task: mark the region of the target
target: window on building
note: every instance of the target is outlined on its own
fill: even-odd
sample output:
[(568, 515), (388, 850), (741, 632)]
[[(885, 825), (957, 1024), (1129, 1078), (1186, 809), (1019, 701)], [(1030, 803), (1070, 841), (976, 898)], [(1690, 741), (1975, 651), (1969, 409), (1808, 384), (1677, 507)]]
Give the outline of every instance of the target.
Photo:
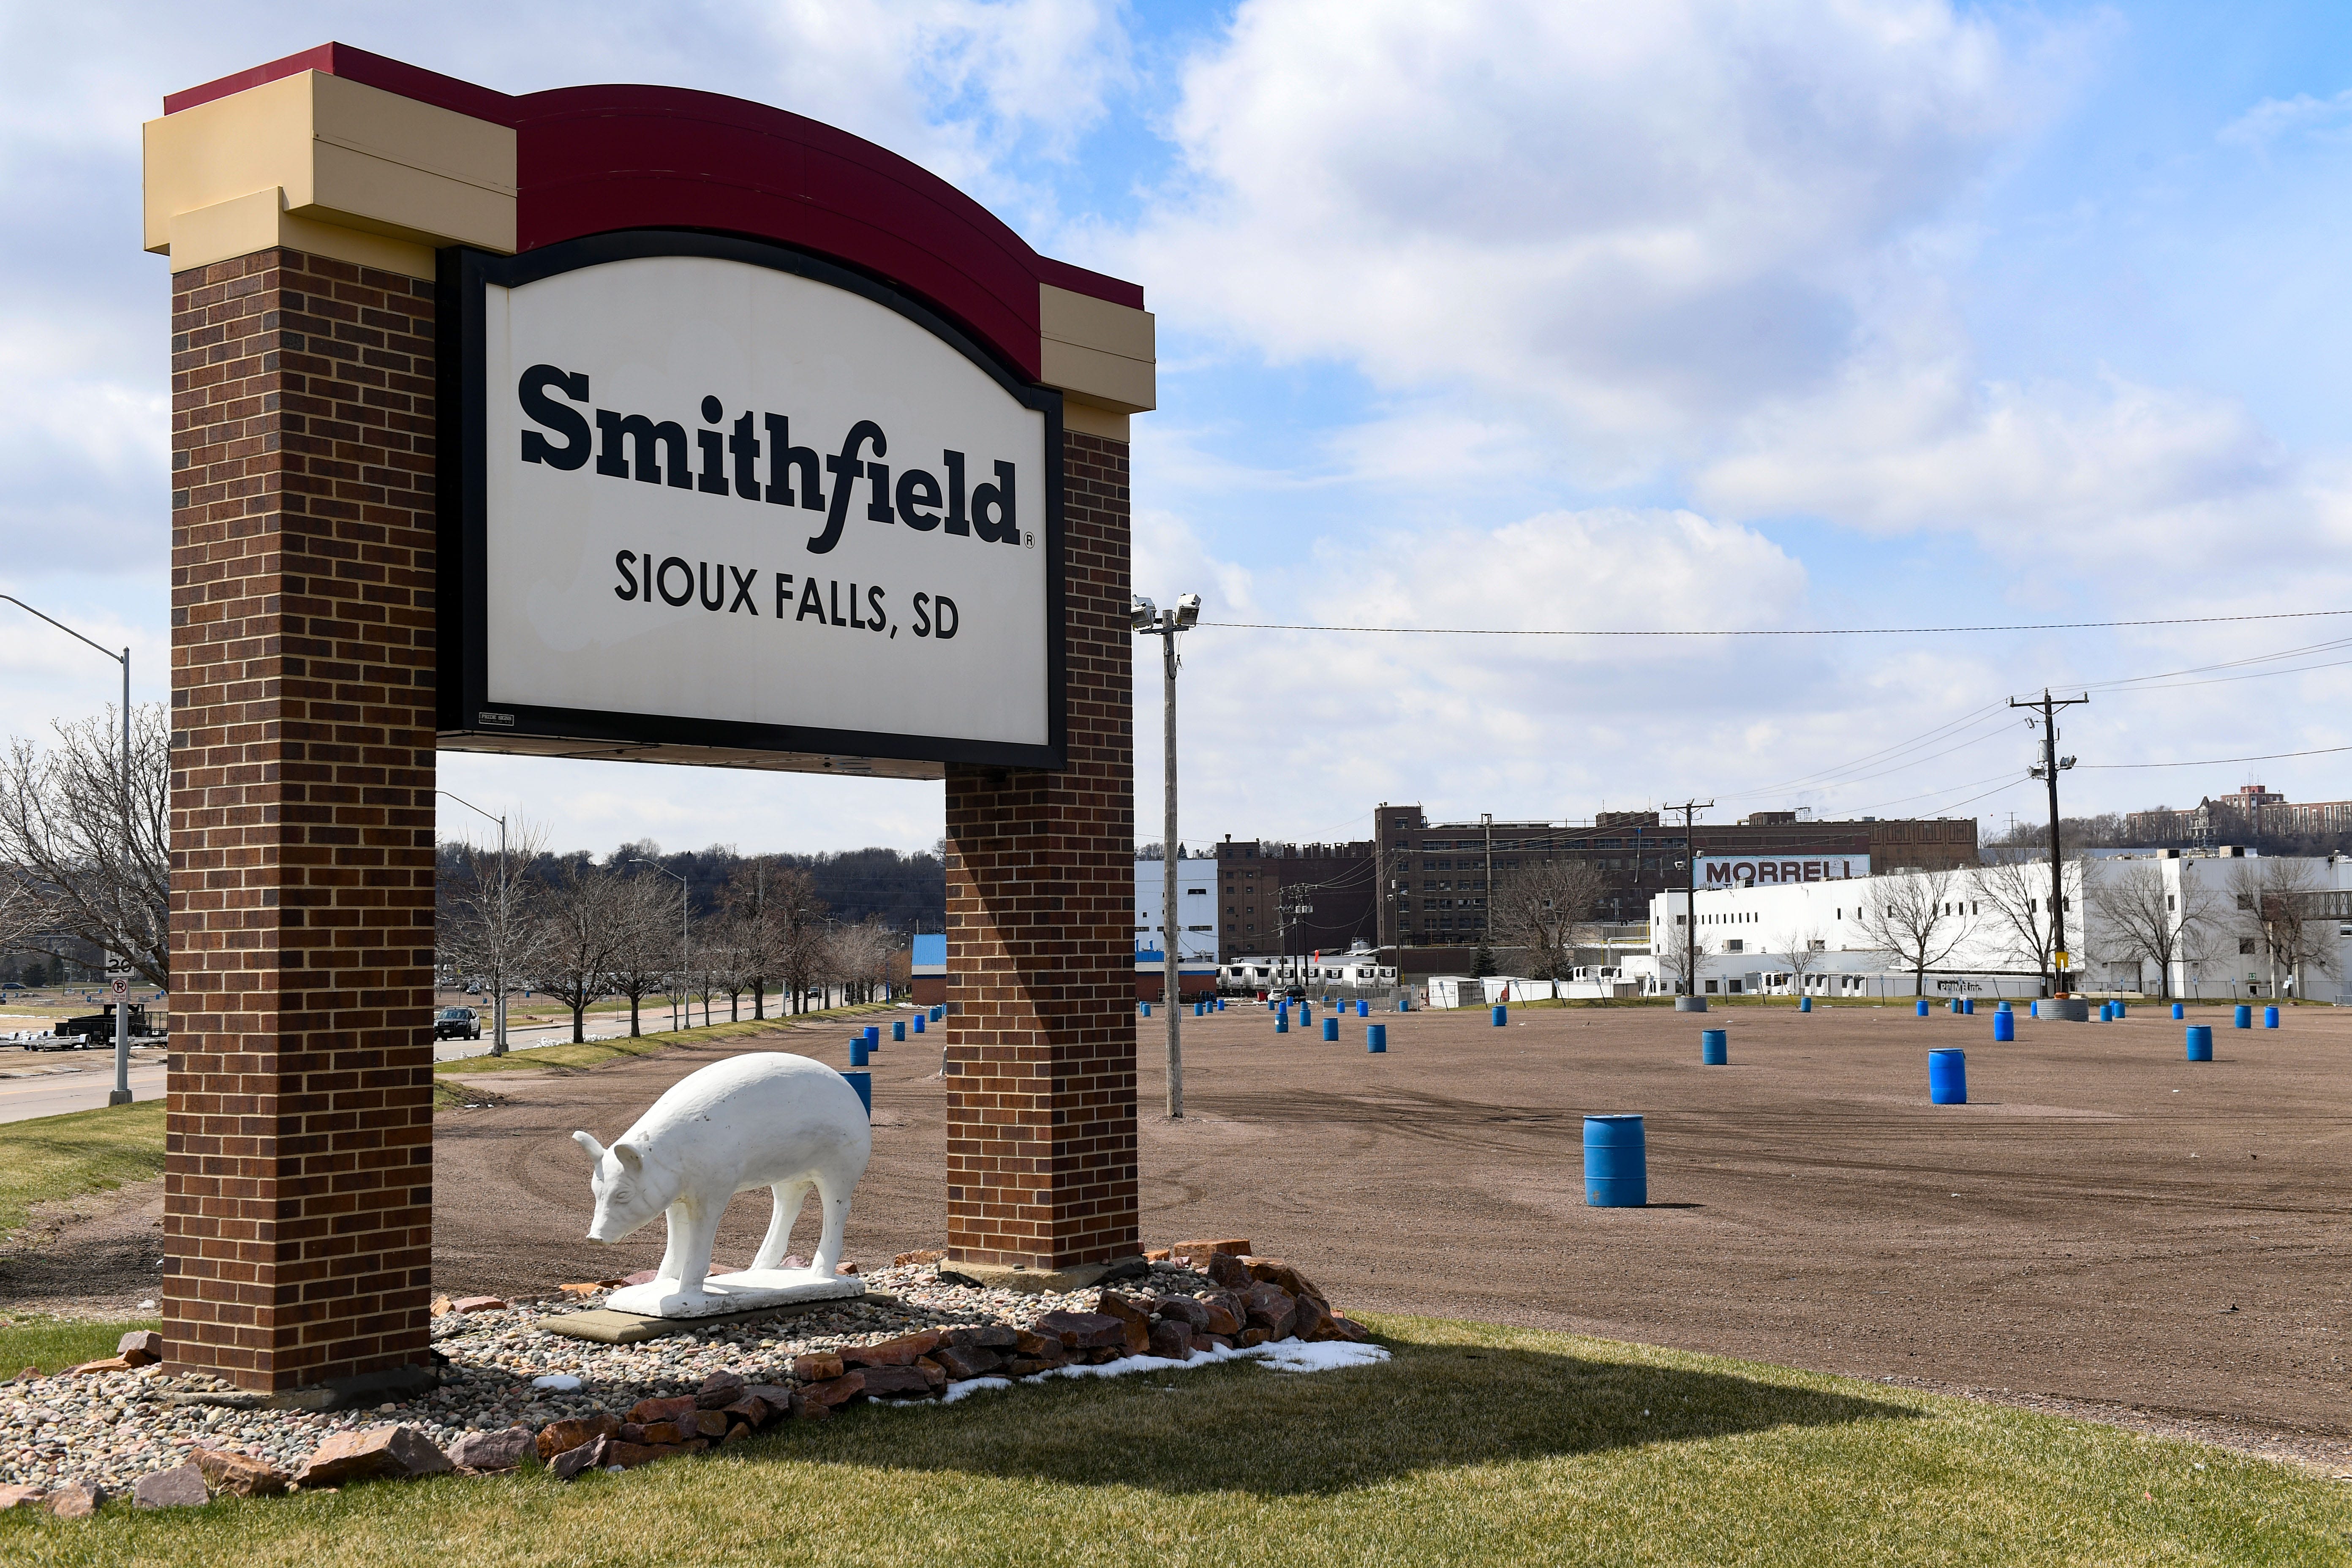
[(2241, 954), (2254, 954), (2258, 948), (2255, 940), (2251, 938), (2241, 938), (2239, 944), (2239, 951)]
[(1744, 952), (1744, 939), (1727, 939), (1725, 944), (1727, 952), (1738, 953)]

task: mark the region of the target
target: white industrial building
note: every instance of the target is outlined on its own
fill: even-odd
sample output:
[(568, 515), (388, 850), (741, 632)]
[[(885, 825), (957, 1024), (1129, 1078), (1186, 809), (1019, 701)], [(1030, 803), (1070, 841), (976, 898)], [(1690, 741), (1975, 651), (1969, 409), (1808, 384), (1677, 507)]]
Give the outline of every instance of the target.
[[(1218, 957), (1214, 884), (1218, 863), (1209, 857), (1180, 857), (1176, 862), (1179, 881), (1178, 957), (1188, 972), (1197, 961), (1214, 965)], [(1135, 865), (1136, 911), (1134, 933), (1139, 963), (1163, 963), (1165, 951), (1162, 947), (1165, 861), (1138, 857)]]
[[(2046, 860), (1937, 872), (1897, 872), (1861, 879), (1703, 889), (1696, 895), (1700, 994), (1807, 994), (1822, 996), (2033, 996), (2044, 994), (2050, 958), (2050, 868)], [(2068, 991), (2220, 998), (2298, 994), (2330, 1001), (2352, 1001), (2352, 857), (2263, 858), (2227, 847), (2215, 851), (2154, 849), (2069, 859), (2065, 880)], [(1639, 965), (1653, 994), (1679, 989), (1691, 895), (1673, 891), (1652, 900), (1653, 955)]]

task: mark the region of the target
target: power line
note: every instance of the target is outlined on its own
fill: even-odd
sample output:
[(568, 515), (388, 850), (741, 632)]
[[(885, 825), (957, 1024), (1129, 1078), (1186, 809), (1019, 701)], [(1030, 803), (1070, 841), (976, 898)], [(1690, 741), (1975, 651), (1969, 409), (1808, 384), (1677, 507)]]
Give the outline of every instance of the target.
[(2221, 765), (2258, 761), (2278, 760), (2352, 752), (2352, 745), (2286, 752), (2197, 761), (2111, 764), (2082, 764), (2086, 769), (2145, 769)]
[(1518, 636), (1612, 637), (1818, 637), (1965, 634), (2218, 624), (2352, 616), (2352, 610), (2336, 610), (2082, 622), (1890, 627), (1627, 629), (1538, 628), (1490, 628), (1312, 625), (1308, 624), (1198, 622), (1198, 629), (1255, 629), (1341, 633), (1514, 637)]

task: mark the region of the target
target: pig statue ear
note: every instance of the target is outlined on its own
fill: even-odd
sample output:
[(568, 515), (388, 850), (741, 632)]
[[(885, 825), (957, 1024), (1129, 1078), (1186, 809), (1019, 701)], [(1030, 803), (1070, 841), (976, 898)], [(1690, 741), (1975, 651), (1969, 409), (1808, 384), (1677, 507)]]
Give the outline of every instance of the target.
[(609, 1150), (632, 1173), (641, 1173), (644, 1168), (641, 1152), (633, 1145), (626, 1142), (617, 1142)]
[(600, 1163), (605, 1152), (586, 1131), (575, 1131), (572, 1138), (587, 1152), (593, 1163)]

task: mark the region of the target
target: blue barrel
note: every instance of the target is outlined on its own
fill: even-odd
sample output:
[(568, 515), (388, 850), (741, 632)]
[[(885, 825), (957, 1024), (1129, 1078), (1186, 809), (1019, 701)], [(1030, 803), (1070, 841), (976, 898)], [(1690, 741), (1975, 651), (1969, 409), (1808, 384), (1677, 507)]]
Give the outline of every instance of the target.
[(879, 1026), (875, 1025), (865, 1026), (863, 1033), (865, 1040), (869, 1048), (877, 1048), (880, 1043), (880, 1035)]
[(1302, 1000), (1299, 1009), (1299, 1022), (1302, 1026), (1311, 1026), (1315, 1021), (1309, 1006)]
[(2171, 1005), (2171, 1016), (2175, 1021), (2185, 1019), (2185, 1007), (2183, 1004), (2176, 1002)]
[(2119, 1021), (2126, 1019), (2128, 1016), (2126, 1004), (2122, 999), (2118, 999), (2113, 1003), (2115, 1018)]
[(1930, 1102), (1940, 1105), (1968, 1103), (1965, 1051), (1954, 1048), (1932, 1050), (1929, 1054)]
[(1916, 1016), (1925, 1017), (1929, 1016), (1930, 1009), (1928, 1001), (1923, 998), (1916, 1001), (1915, 1012)]
[(1367, 1026), (1368, 1054), (1385, 1054), (1387, 1047), (1386, 1027), (1385, 1024), (1371, 1024)]
[(1216, 1003), (1216, 1010), (1220, 1012), (1226, 1010), (1226, 1004), (1224, 999), (1219, 998)]
[(1139, 1004), (1140, 1015), (1145, 1017), (1152, 1016), (1152, 1005), (1147, 1001)]
[(856, 1092), (871, 1121), (872, 1076), (870, 1072), (852, 1071), (843, 1075)]
[(1276, 1016), (1276, 1034), (1289, 1032), (1289, 1019), (1286, 1010)]
[(892, 1037), (894, 1041), (904, 1042), (908, 1036), (905, 1020), (894, 1020), (892, 1026)]
[(917, 1012), (912, 1018), (913, 1032), (919, 1036), (927, 1032), (927, 1018), (925, 1014), (921, 1012)]
[(1801, 1013), (1810, 1013), (1812, 1009), (1812, 998), (1808, 995), (1800, 998), (1798, 1009)]
[(2209, 1062), (2212, 1060), (2212, 1031), (2210, 1026), (2189, 1026), (2185, 1029), (2187, 1059), (2191, 1062)]
[(1402, 994), (1397, 999), (1397, 1011), (1401, 1013), (1406, 1013), (1410, 1011), (1410, 1000), (1409, 996)]
[(2013, 1008), (2011, 1002), (2005, 999), (1999, 1002), (1997, 1007), (1997, 1013), (2013, 1015)]
[(1962, 998), (1962, 1012), (1968, 1016), (1974, 1016), (1974, 997)]
[(2234, 1026), (2241, 1029), (2249, 1029), (2252, 1026), (2252, 1008), (2250, 1005), (2237, 1005), (2234, 1010)]
[(853, 1037), (851, 1042), (850, 1058), (852, 1068), (861, 1068), (867, 1065), (869, 1058), (869, 1048), (864, 1038), (860, 1037)]
[(1993, 1037), (1997, 1043), (2014, 1041), (2015, 1016), (2012, 1012), (2004, 1011), (1995, 1014)]
[(944, 1016), (944, 1005), (934, 1005), (930, 1010), (930, 1020), (935, 1023), (943, 1021)]
[(1322, 1037), (1324, 1040), (1336, 1042), (1339, 1038), (1339, 1019), (1337, 1015), (1326, 1016), (1323, 1021)]
[(1727, 1029), (1707, 1029), (1702, 1031), (1702, 1065), (1727, 1065)]
[(2280, 1008), (2276, 1005), (2265, 1005), (2263, 1027), (2267, 1029), (2277, 1029), (2280, 1026)]
[(1633, 1114), (1587, 1116), (1584, 1120), (1584, 1161), (1587, 1200), (1589, 1206), (1643, 1206), (1646, 1205), (1646, 1161), (1643, 1117)]
[(1507, 1023), (1507, 1006), (1497, 1004), (1491, 1009), (1491, 1022), (1494, 1026), (1504, 1026)]
[(1359, 997), (1356, 1001), (1356, 1011), (1359, 1017), (1367, 1017), (1369, 1014), (1369, 1005), (1367, 998)]

